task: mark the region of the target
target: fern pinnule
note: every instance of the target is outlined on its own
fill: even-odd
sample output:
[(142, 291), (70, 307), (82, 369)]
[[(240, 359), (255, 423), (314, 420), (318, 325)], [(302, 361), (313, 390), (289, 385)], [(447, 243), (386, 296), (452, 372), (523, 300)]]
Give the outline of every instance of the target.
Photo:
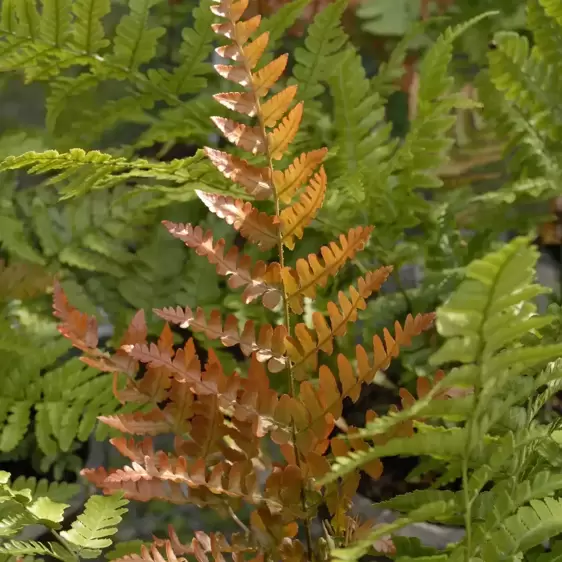
[(282, 298), (280, 268), (279, 264), (275, 262), (267, 264), (261, 259), (252, 264), (252, 259), (248, 256), (240, 253), (237, 247), (233, 246), (225, 253), (225, 241), (221, 238), (214, 244), (212, 231), (204, 232), (201, 227), (167, 221), (163, 221), (164, 225), (173, 236), (181, 240), (189, 247), (195, 250), (198, 255), (205, 256), (211, 264), (216, 265), (217, 274), (227, 276), (229, 287), (233, 289), (244, 287), (242, 298), (245, 305), (260, 297), (266, 308), (273, 309), (278, 305)]
[(283, 242), (288, 249), (295, 249), (294, 237), (301, 239), (303, 237), (304, 229), (316, 215), (322, 205), (325, 196), (327, 180), (326, 174), (322, 166), (319, 172), (313, 177), (305, 191), (302, 194), (299, 201), (289, 207), (284, 208), (281, 212), (280, 217), (282, 236)]
[[(247, 556), (257, 555), (257, 546), (248, 546), (241, 535), (233, 534), (228, 541), (222, 533), (213, 533), (207, 534), (201, 531), (194, 531), (194, 537), (189, 544), (182, 544), (171, 524), (168, 528), (169, 539), (159, 539), (155, 537), (149, 548), (143, 545), (139, 554), (134, 553), (118, 558), (115, 562), (164, 562), (178, 562), (185, 559), (184, 555), (194, 556), (197, 560), (212, 560), (220, 562), (225, 560), (225, 555), (231, 555), (233, 560), (248, 560)], [(251, 558), (250, 562), (263, 562), (263, 555), (258, 555)]]
[(313, 330), (309, 329), (304, 323), (297, 324), (294, 329), (295, 337), (288, 337), (286, 343), (287, 353), (294, 365), (295, 376), (299, 379), (305, 378), (308, 371), (317, 371), (317, 355), (320, 350), (329, 355), (333, 353), (333, 341), (335, 337), (346, 335), (348, 324), (356, 321), (358, 311), (366, 308), (366, 299), (379, 290), (392, 271), (392, 267), (383, 267), (375, 271), (369, 273), (363, 278), (358, 278), (358, 288), (350, 287), (350, 299), (341, 290), (338, 295), (339, 307), (333, 302), (328, 303), (328, 311), (329, 325), (321, 312), (314, 312), (312, 316)]
[(179, 307), (169, 307), (153, 311), (160, 317), (183, 328), (189, 328), (196, 332), (203, 332), (209, 339), (220, 339), (223, 344), (228, 347), (238, 345), (246, 357), (254, 353), (259, 362), (267, 362), (271, 372), (278, 372), (286, 366), (285, 349), (285, 341), (287, 334), (286, 327), (281, 325), (274, 328), (267, 324), (261, 326), (257, 339), (255, 333), (255, 323), (251, 320), (246, 321), (244, 328), (240, 331), (237, 318), (231, 314), (227, 316), (223, 324), (220, 312), (216, 310), (212, 311), (208, 321), (203, 310), (199, 307), (194, 314), (188, 306), (183, 309)]
[(288, 302), (292, 311), (298, 314), (303, 314), (303, 297), (316, 298), (316, 286), (325, 287), (330, 276), (335, 276), (347, 261), (353, 259), (356, 253), (362, 250), (366, 244), (372, 231), (372, 227), (358, 227), (350, 229), (347, 235), (342, 234), (339, 238), (339, 245), (335, 241), (326, 246), (322, 246), (319, 252), (324, 261), (323, 265), (316, 254), (310, 254), (307, 259), (302, 258), (297, 260), (295, 269), (286, 266), (281, 270), (281, 274)]
[(267, 170), (250, 165), (247, 161), (229, 154), (206, 146), (205, 153), (217, 169), (228, 179), (244, 187), (249, 194), (257, 199), (267, 199), (272, 197), (272, 188), (267, 178)]
[(266, 251), (276, 246), (278, 239), (278, 219), (270, 216), (263, 212), (258, 211), (251, 203), (235, 199), (229, 196), (223, 196), (215, 194), (197, 191), (198, 196), (208, 209), (234, 227), (243, 236), (257, 245), (260, 249)]

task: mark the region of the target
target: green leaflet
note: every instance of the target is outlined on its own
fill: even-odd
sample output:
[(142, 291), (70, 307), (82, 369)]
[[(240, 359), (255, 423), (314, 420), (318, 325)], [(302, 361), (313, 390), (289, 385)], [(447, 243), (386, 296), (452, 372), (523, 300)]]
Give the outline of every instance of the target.
[(150, 26), (150, 9), (162, 1), (160, 0), (130, 0), (129, 5), (130, 12), (122, 18), (116, 29), (113, 52), (110, 61), (120, 67), (126, 72), (137, 71), (140, 65), (149, 61), (154, 57), (158, 39), (165, 33), (165, 28), (158, 26), (154, 27)]
[(461, 429), (456, 428), (443, 433), (418, 433), (408, 438), (396, 438), (383, 445), (373, 446), (365, 451), (355, 451), (344, 457), (336, 457), (335, 461), (332, 466), (332, 472), (320, 480), (320, 484), (325, 485), (359, 469), (364, 465), (376, 459), (388, 456), (414, 456), (431, 455), (439, 458), (452, 459), (456, 457), (460, 457), (464, 448), (464, 435)]
[(88, 55), (94, 54), (109, 45), (109, 41), (105, 37), (104, 29), (102, 23), (103, 17), (110, 12), (110, 0), (74, 0), (72, 4), (75, 20), (73, 32), (72, 43), (74, 47)]
[(57, 47), (62, 47), (65, 43), (70, 32), (71, 14), (71, 8), (72, 4), (71, 0), (43, 0), (43, 7), (41, 15), (40, 28), (40, 36), (43, 41)]
[(261, 32), (269, 32), (269, 36), (270, 42), (268, 46), (269, 50), (273, 50), (277, 42), (282, 38), (284, 34), (296, 21), (306, 7), (310, 4), (312, 0), (295, 0), (283, 5), (278, 9), (273, 14), (263, 21), (260, 28)]
[(179, 52), (179, 58), (180, 63), (172, 73), (161, 70), (157, 71), (150, 69), (147, 76), (157, 84), (169, 91), (171, 95), (177, 96), (188, 93), (197, 93), (203, 90), (207, 85), (206, 75), (213, 71), (208, 60), (213, 47), (214, 33), (211, 26), (215, 19), (214, 14), (210, 11), (211, 0), (204, 0), (194, 11), (194, 28), (184, 28), (182, 32), (182, 42)]
[[(0, 556), (4, 554), (19, 557), (27, 555), (46, 555), (65, 562), (75, 560), (77, 555), (83, 558), (97, 558), (101, 553), (101, 549), (112, 545), (111, 537), (117, 530), (114, 526), (119, 524), (129, 502), (117, 494), (109, 497), (91, 496), (86, 503), (84, 511), (67, 531), (60, 531), (66, 541), (64, 545), (57, 542), (48, 542), (29, 540), (19, 540), (10, 538), (25, 530), (28, 525), (43, 525), (49, 527), (60, 528), (59, 524), (63, 519), (63, 512), (69, 505), (55, 502), (46, 495), (40, 495), (48, 492), (54, 485), (48, 486), (43, 480), (37, 488), (34, 481), (18, 479), (10, 485), (10, 473), (0, 471), (0, 501), (2, 505), (2, 512), (0, 516)], [(23, 487), (27, 482), (34, 490)]]
[(296, 83), (299, 87), (297, 95), (298, 99), (308, 101), (305, 107), (309, 109), (312, 100), (320, 96), (324, 91), (324, 86), (320, 83), (330, 76), (334, 68), (335, 55), (340, 52), (347, 41), (347, 37), (340, 25), (341, 16), (346, 7), (347, 0), (338, 0), (329, 5), (316, 16), (312, 24), (308, 27), (304, 47), (297, 47), (294, 52), (295, 65), (293, 69), (293, 76), (292, 83)]
[(51, 150), (40, 153), (30, 152), (6, 158), (0, 165), (0, 171), (28, 168), (29, 174), (43, 174), (54, 171), (60, 172), (49, 179), (48, 184), (52, 185), (64, 182), (65, 186), (62, 190), (64, 198), (70, 198), (85, 194), (90, 190), (107, 189), (117, 186), (128, 180), (136, 179), (140, 181), (144, 178), (165, 183), (165, 182), (186, 187), (190, 185), (193, 192), (201, 186), (197, 180), (208, 171), (211, 165), (206, 162), (195, 170), (195, 174), (191, 174), (191, 164), (199, 163), (202, 157), (201, 153), (191, 158), (180, 159), (169, 162), (152, 162), (144, 159), (130, 160), (94, 150), (87, 152), (81, 149), (72, 149), (64, 154)]
[(503, 521), (499, 529), (492, 534), (490, 541), (483, 545), (482, 550), (483, 559), (490, 562), (505, 560), (505, 557), (512, 556), (519, 552), (524, 552), (541, 543), (548, 538), (562, 532), (562, 501), (550, 498), (543, 500), (532, 500), (529, 506), (525, 506), (519, 509), (516, 514)]
[(114, 494), (110, 496), (91, 496), (86, 503), (84, 511), (72, 525), (70, 530), (61, 532), (61, 536), (73, 545), (77, 547), (77, 551), (80, 556), (87, 559), (96, 558), (101, 554), (101, 550), (112, 545), (111, 536), (117, 532), (116, 526), (120, 523), (123, 514), (127, 511), (125, 507), (129, 501), (123, 498), (121, 494)]
[[(359, 53), (351, 45), (341, 56), (343, 61), (337, 67), (329, 81), (331, 94), (334, 99), (334, 124), (336, 131), (337, 154), (335, 160), (338, 165), (331, 175), (338, 178), (344, 177), (341, 184), (346, 185), (345, 177), (357, 173), (363, 173), (363, 179), (369, 183), (365, 191), (370, 192), (373, 176), (378, 175), (373, 173), (380, 161), (386, 158), (392, 148), (390, 140), (391, 125), (384, 122), (384, 109), (383, 100), (377, 93), (373, 92), (369, 81), (366, 77)], [(350, 84), (355, 85), (351, 89)]]

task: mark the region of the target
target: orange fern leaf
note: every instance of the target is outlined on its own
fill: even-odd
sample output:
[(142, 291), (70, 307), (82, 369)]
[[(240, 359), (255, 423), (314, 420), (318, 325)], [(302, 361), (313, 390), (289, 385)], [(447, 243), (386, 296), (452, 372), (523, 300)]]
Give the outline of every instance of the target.
[(289, 204), (294, 195), (299, 189), (305, 183), (315, 170), (323, 161), (327, 153), (327, 149), (324, 148), (310, 152), (302, 154), (296, 158), (285, 171), (274, 170), (273, 175), (273, 180), (277, 195), (283, 203)]
[(274, 328), (266, 324), (261, 326), (258, 337), (255, 336), (255, 325), (253, 321), (247, 320), (241, 333), (239, 329), (238, 322), (235, 316), (231, 314), (227, 316), (224, 325), (219, 311), (212, 311), (208, 321), (203, 310), (199, 307), (194, 314), (190, 307), (180, 308), (167, 307), (163, 309), (154, 309), (155, 314), (166, 320), (183, 328), (189, 328), (196, 332), (201, 332), (211, 339), (220, 339), (223, 344), (228, 347), (235, 345), (239, 345), (242, 352), (247, 356), (255, 352), (257, 359), (261, 362), (268, 362), (268, 367), (271, 372), (278, 372), (285, 367), (286, 359), (284, 355), (285, 351), (286, 328), (281, 325)]
[[(118, 562), (180, 562), (186, 559), (177, 557), (184, 555), (194, 556), (197, 560), (208, 561), (210, 556), (217, 562), (225, 562), (223, 555), (228, 554), (232, 555), (233, 559), (248, 560), (247, 556), (257, 554), (256, 547), (247, 545), (244, 537), (238, 534), (233, 534), (229, 543), (221, 533), (213, 533), (207, 534), (201, 531), (195, 531), (193, 540), (188, 544), (182, 544), (171, 524), (168, 528), (169, 539), (159, 539), (155, 537), (149, 548), (143, 545), (140, 554), (130, 554), (118, 559)], [(249, 562), (264, 562), (264, 556), (258, 554)], [(165, 556), (161, 553), (159, 549), (164, 549)]]
[(273, 191), (271, 184), (268, 178), (269, 172), (268, 168), (258, 168), (241, 159), (224, 152), (206, 147), (204, 151), (216, 168), (228, 179), (244, 187), (248, 194), (259, 200), (271, 198)]
[(96, 318), (80, 312), (70, 305), (66, 296), (59, 283), (55, 281), (53, 299), (53, 308), (54, 316), (60, 319), (63, 322), (58, 327), (59, 332), (71, 341), (74, 346), (84, 351), (89, 351), (97, 348), (98, 342), (98, 330)]
[(294, 139), (298, 131), (303, 113), (303, 103), (301, 102), (290, 111), (274, 131), (268, 134), (268, 146), (270, 157), (276, 160), (281, 159)]
[(259, 211), (248, 202), (244, 202), (228, 196), (223, 196), (205, 192), (197, 191), (198, 196), (208, 209), (234, 227), (243, 236), (255, 244), (261, 249), (265, 251), (274, 247), (277, 243), (278, 219)]
[[(197, 503), (215, 506), (221, 503), (219, 495), (235, 499), (243, 499), (249, 503), (258, 504), (263, 501), (258, 489), (256, 476), (251, 463), (246, 462), (229, 465), (223, 462), (217, 464), (209, 471), (206, 466), (205, 459), (200, 459), (190, 463), (184, 456), (178, 457), (158, 450), (151, 455), (145, 455), (142, 462), (134, 462), (129, 466), (108, 471), (102, 468), (82, 470), (82, 474), (91, 482), (109, 493), (119, 489), (123, 491), (126, 497), (140, 501), (148, 501), (158, 499), (178, 504)], [(273, 509), (283, 508), (276, 502), (269, 500), (267, 504), (272, 504)]]
[(311, 253), (306, 260), (301, 258), (297, 261), (295, 270), (288, 267), (282, 269), (281, 274), (290, 307), (295, 313), (302, 314), (303, 310), (303, 297), (316, 298), (316, 286), (324, 287), (330, 276), (335, 276), (347, 261), (353, 258), (357, 252), (363, 249), (372, 231), (372, 227), (357, 227), (350, 230), (347, 235), (340, 235), (339, 241), (340, 245), (332, 241), (328, 246), (324, 246), (319, 250), (325, 264), (321, 263), (317, 255)]
[(287, 353), (293, 364), (294, 372), (297, 379), (306, 377), (307, 369), (317, 370), (317, 354), (319, 350), (331, 355), (333, 351), (333, 341), (335, 337), (345, 335), (348, 323), (356, 321), (358, 311), (366, 308), (366, 299), (374, 292), (378, 291), (392, 271), (392, 267), (383, 267), (369, 273), (363, 278), (358, 279), (358, 288), (350, 287), (350, 299), (341, 290), (338, 295), (339, 307), (334, 302), (329, 302), (327, 308), (330, 325), (321, 313), (315, 312), (312, 317), (314, 330), (310, 330), (303, 323), (295, 325), (295, 337), (288, 337), (286, 343)]
[(214, 244), (212, 231), (203, 232), (200, 226), (193, 227), (191, 224), (174, 223), (167, 221), (162, 222), (173, 236), (181, 240), (189, 247), (195, 250), (198, 255), (205, 256), (211, 264), (216, 265), (216, 270), (219, 275), (228, 276), (228, 286), (233, 289), (245, 287), (242, 298), (246, 304), (260, 297), (265, 307), (271, 309), (275, 308), (282, 298), (280, 287), (282, 283), (279, 264), (275, 263), (267, 264), (261, 260), (252, 265), (252, 258), (246, 255), (241, 255), (236, 247), (231, 247), (225, 254), (225, 242), (222, 238)]
[(99, 416), (98, 419), (105, 424), (124, 433), (140, 435), (158, 435), (170, 432), (170, 426), (161, 410), (159, 409), (154, 409), (148, 412), (137, 412), (130, 414), (122, 414), (107, 416)]
[(252, 76), (252, 86), (255, 93), (260, 98), (265, 96), (271, 88), (278, 80), (284, 71), (288, 61), (288, 54), (283, 54), (269, 63)]
[[(312, 453), (323, 454), (330, 442), (328, 438), (341, 415), (343, 399), (349, 397), (354, 403), (359, 399), (361, 388), (364, 383), (370, 383), (381, 368), (387, 367), (392, 358), (397, 356), (401, 346), (409, 345), (412, 339), (432, 326), (434, 314), (419, 315), (414, 319), (409, 316), (403, 329), (397, 322), (395, 338), (389, 337), (386, 348), (382, 354), (377, 343), (372, 365), (363, 356), (365, 349), (357, 345), (357, 374), (355, 374), (352, 364), (342, 353), (337, 356), (339, 387), (334, 375), (327, 365), (320, 365), (318, 385), (314, 387), (307, 381), (301, 383), (299, 395), (295, 398), (284, 394), (279, 401), (279, 405), (275, 411), (275, 419), (282, 427), (294, 423), (296, 431), (296, 445), (301, 454), (306, 455)], [(272, 434), (273, 440), (284, 448), (286, 458), (291, 447), (291, 436), (284, 431), (275, 430)], [(407, 426), (403, 431), (410, 431)]]
[(349, 361), (344, 355), (338, 355), (338, 372), (342, 388), (342, 395), (348, 396), (355, 402), (359, 397), (362, 383), (371, 383), (378, 371), (387, 369), (392, 359), (399, 355), (400, 348), (411, 344), (411, 339), (432, 328), (435, 316), (435, 313), (419, 314), (414, 318), (409, 314), (403, 328), (399, 322), (395, 322), (395, 334), (394, 338), (385, 327), (382, 340), (377, 334), (373, 338), (373, 358), (371, 362), (363, 346), (359, 345), (356, 347), (357, 377)]
[(226, 138), (236, 146), (253, 154), (265, 153), (265, 140), (259, 127), (253, 127), (238, 123), (230, 119), (221, 117), (211, 117), (213, 122)]
[(279, 93), (275, 95), (261, 105), (261, 114), (265, 127), (274, 127), (276, 124), (288, 110), (297, 92), (297, 85), (292, 85), (287, 87)]
[(249, 4), (249, 0), (239, 0), (235, 1), (231, 0), (214, 0), (218, 5), (212, 4), (210, 8), (214, 14), (220, 17), (228, 18), (231, 22), (236, 23), (242, 16)]
[(213, 98), (222, 105), (228, 109), (253, 117), (256, 115), (257, 108), (255, 99), (251, 92), (227, 92), (225, 93), (220, 93), (213, 95)]
[(301, 239), (304, 233), (304, 229), (313, 219), (322, 205), (325, 196), (327, 179), (323, 166), (311, 181), (308, 187), (301, 196), (300, 201), (291, 206), (284, 209), (280, 214), (281, 228), (284, 244), (290, 249), (294, 249), (294, 237)]

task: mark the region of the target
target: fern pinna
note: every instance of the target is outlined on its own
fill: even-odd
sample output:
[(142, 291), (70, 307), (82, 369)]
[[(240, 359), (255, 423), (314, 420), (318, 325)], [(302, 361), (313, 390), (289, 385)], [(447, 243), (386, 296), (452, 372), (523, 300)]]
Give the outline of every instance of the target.
[[(260, 16), (241, 20), (249, 0), (218, 0), (211, 9), (221, 20), (212, 29), (229, 41), (216, 52), (234, 64), (216, 64), (217, 73), (242, 87), (239, 91), (216, 94), (215, 99), (228, 109), (254, 119), (255, 125), (217, 116), (214, 121), (225, 137), (238, 147), (237, 155), (209, 148), (206, 155), (222, 174), (242, 187), (256, 200), (274, 200), (275, 214), (269, 215), (250, 202), (212, 193), (198, 193), (204, 204), (262, 251), (277, 247), (279, 262), (253, 261), (195, 225), (164, 222), (170, 233), (210, 261), (233, 289), (244, 287), (242, 298), (246, 304), (258, 299), (267, 308), (281, 307), (284, 320), (279, 326), (263, 325), (258, 331), (251, 320), (240, 327), (236, 317), (178, 307), (154, 310), (163, 320), (239, 348), (250, 360), (240, 372), (226, 373), (212, 349), (203, 365), (192, 338), (177, 350), (167, 323), (156, 343), (148, 342), (144, 313), (138, 312), (114, 355), (98, 349), (96, 320), (77, 311), (69, 304), (60, 287), (55, 289), (54, 310), (62, 322), (59, 330), (84, 352), (83, 361), (103, 371), (128, 374), (126, 388), (113, 387), (120, 402), (138, 405), (135, 411), (100, 418), (108, 426), (141, 439), (118, 437), (111, 442), (132, 463), (118, 470), (84, 470), (85, 477), (106, 492), (122, 490), (127, 498), (145, 501), (156, 498), (179, 504), (189, 502), (213, 508), (237, 521), (244, 532), (227, 542), (221, 535), (197, 535), (190, 546), (181, 544), (173, 532), (167, 541), (158, 541), (140, 556), (146, 560), (162, 559), (158, 549), (162, 546), (169, 560), (187, 553), (203, 559), (206, 553), (221, 561), (225, 552), (237, 559), (250, 554), (255, 559), (312, 560), (333, 543), (342, 545), (369, 529), (371, 524), (359, 525), (347, 512), (359, 480), (358, 473), (321, 489), (314, 482), (330, 470), (329, 454), (364, 449), (368, 446), (357, 438), (347, 442), (331, 439), (345, 399), (358, 400), (362, 384), (371, 382), (413, 337), (432, 326), (433, 314), (408, 317), (403, 327), (396, 323), (394, 336), (385, 329), (383, 338), (375, 335), (371, 354), (358, 345), (354, 361), (339, 354), (337, 378), (327, 366), (319, 364), (319, 353), (333, 354), (335, 337), (341, 336), (392, 271), (388, 266), (368, 273), (335, 302), (328, 305), (327, 316), (314, 311), (311, 325), (291, 323), (293, 315), (302, 315), (304, 299), (311, 298), (366, 244), (372, 228), (359, 226), (292, 267), (286, 263), (285, 248), (292, 250), (322, 205), (328, 181), (322, 164), (326, 148), (299, 155), (281, 171), (273, 166), (284, 157), (299, 128), (303, 103), (292, 105), (298, 89), (293, 85), (276, 90), (288, 58), (284, 54), (257, 69), (269, 42), (267, 31), (249, 41), (259, 27)], [(325, 535), (313, 546), (312, 522), (323, 502), (331, 515), (324, 523)], [(288, 374), (290, 392), (279, 395), (271, 386), (267, 372)], [(176, 435), (173, 452), (156, 451), (151, 437), (172, 432)], [(253, 506), (248, 527), (234, 514), (243, 501)], [(363, 467), (373, 476), (379, 477), (383, 465), (378, 460)], [(273, 461), (267, 453), (272, 443), (278, 446), (283, 461)], [(381, 550), (393, 548), (388, 540), (380, 543)], [(250, 162), (241, 158), (243, 151), (253, 154)]]

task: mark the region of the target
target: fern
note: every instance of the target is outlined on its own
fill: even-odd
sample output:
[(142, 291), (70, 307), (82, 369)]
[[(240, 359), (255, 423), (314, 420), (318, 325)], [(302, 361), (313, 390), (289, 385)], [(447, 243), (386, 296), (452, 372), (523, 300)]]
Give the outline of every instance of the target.
[[(422, 491), (391, 499), (386, 505), (405, 512), (401, 525), (416, 519), (411, 517), (426, 506), (446, 503), (449, 507), (434, 516), (437, 520), (464, 521), (468, 536), (451, 550), (451, 560), (463, 560), (467, 552), (487, 560), (498, 560), (524, 552), (557, 532), (555, 515), (543, 515), (552, 526), (541, 526), (536, 514), (542, 514), (547, 504), (554, 510), (557, 503), (547, 497), (560, 488), (558, 475), (536, 472), (531, 480), (524, 480), (525, 468), (520, 465), (523, 451), (530, 456), (533, 443), (545, 438), (547, 427), (532, 423), (530, 430), (524, 425), (501, 438), (500, 428), (516, 405), (524, 401), (543, 384), (540, 375), (534, 382), (532, 374), (540, 373), (540, 368), (560, 355), (562, 350), (558, 344), (539, 344), (533, 347), (523, 347), (520, 342), (524, 335), (552, 323), (553, 317), (537, 315), (532, 299), (542, 292), (542, 288), (532, 283), (538, 252), (528, 247), (528, 239), (518, 238), (496, 252), (471, 264), (466, 270), (466, 278), (445, 304), (437, 311), (437, 328), (446, 341), (431, 360), (432, 365), (461, 364), (416, 400), (410, 395), (401, 414), (375, 420), (357, 433), (360, 438), (375, 440), (376, 446), (337, 458), (331, 472), (320, 483), (332, 482), (385, 455), (423, 455), (439, 459), (458, 471), (463, 481), (463, 492)], [(437, 428), (426, 425), (418, 420), (444, 415), (436, 402), (440, 392), (453, 390), (455, 384), (470, 389), (471, 403), (461, 406), (465, 398), (449, 397), (446, 412), (465, 413), (466, 421), (463, 428)], [(416, 433), (410, 438), (393, 439), (386, 443), (377, 441), (379, 436), (407, 420), (415, 420)], [(367, 543), (362, 547), (356, 546), (337, 554), (340, 560), (355, 559), (368, 548)], [(520, 464), (515, 477), (502, 475), (502, 470), (511, 463)], [(491, 478), (496, 478), (496, 485), (488, 492), (479, 493)], [(516, 525), (529, 527), (523, 535), (523, 527), (516, 531)]]
[(116, 526), (121, 520), (121, 516), (127, 511), (124, 507), (129, 502), (118, 495), (114, 495), (109, 497), (93, 496), (86, 502), (84, 511), (72, 524), (71, 528), (67, 531), (62, 531), (61, 536), (76, 549), (76, 553), (85, 559), (96, 558), (101, 554), (102, 549), (109, 547), (112, 543), (111, 536), (117, 532)]
[[(259, 199), (274, 199), (275, 215), (270, 215), (252, 202), (199, 190), (198, 199), (261, 252), (277, 248), (279, 261), (267, 264), (226, 246), (226, 241), (188, 223), (164, 222), (168, 230), (210, 263), (220, 275), (228, 277), (231, 288), (244, 287), (244, 302), (260, 299), (268, 309), (283, 303), (284, 321), (276, 327), (264, 322), (256, 335), (255, 322), (247, 319), (242, 327), (232, 314), (223, 321), (220, 311), (188, 307), (168, 307), (154, 310), (159, 317), (230, 347), (237, 346), (250, 360), (246, 374), (227, 375), (218, 355), (212, 349), (203, 363), (192, 338), (176, 349), (167, 324), (156, 343), (149, 340), (143, 314), (136, 314), (115, 354), (99, 349), (95, 319), (74, 309), (59, 286), (55, 288), (54, 311), (60, 322), (59, 330), (83, 353), (86, 364), (108, 373), (127, 373), (127, 384), (113, 387), (119, 401), (146, 405), (146, 410), (100, 417), (105, 424), (129, 435), (144, 435), (142, 441), (119, 436), (111, 442), (133, 464), (109, 471), (102, 467), (82, 472), (93, 483), (107, 492), (124, 490), (127, 497), (145, 502), (154, 497), (178, 504), (195, 503), (229, 513), (243, 501), (255, 506), (249, 527), (258, 542), (235, 541), (240, 551), (285, 558), (312, 558), (311, 515), (317, 510), (318, 495), (312, 483), (330, 468), (323, 454), (329, 444), (341, 451), (339, 440), (329, 437), (342, 413), (343, 399), (358, 401), (362, 385), (371, 383), (380, 369), (385, 368), (413, 338), (432, 326), (433, 314), (409, 316), (403, 324), (396, 322), (393, 336), (388, 330), (373, 338), (372, 355), (358, 345), (356, 367), (342, 355), (337, 355), (338, 378), (322, 364), (317, 385), (311, 381), (321, 357), (334, 354), (336, 338), (341, 337), (392, 270), (385, 266), (365, 275), (327, 307), (327, 314), (313, 313), (311, 329), (304, 323), (291, 324), (292, 313), (302, 315), (304, 297), (312, 298), (366, 243), (372, 229), (359, 227), (321, 249), (322, 262), (313, 254), (290, 267), (282, 248), (293, 249), (322, 206), (328, 178), (322, 165), (325, 149), (299, 155), (284, 169), (274, 169), (273, 162), (283, 161), (298, 132), (304, 109), (294, 85), (269, 96), (287, 63), (285, 54), (259, 66), (268, 44), (268, 33), (255, 35), (260, 17), (241, 20), (247, 2), (226, 0), (212, 5), (212, 12), (223, 19), (212, 28), (230, 41), (217, 52), (234, 64), (216, 64), (216, 72), (244, 89), (215, 95), (215, 99), (227, 109), (255, 118), (256, 125), (221, 116), (212, 118), (225, 137), (240, 149), (236, 155), (206, 147), (205, 153), (219, 172)], [(216, 557), (234, 547), (216, 537), (198, 540), (188, 548), (175, 541), (172, 533), (170, 542), (155, 542), (151, 549), (142, 549), (142, 558), (161, 558), (160, 547), (165, 547), (168, 559), (182, 553), (211, 553)], [(338, 540), (346, 533), (337, 519), (359, 483), (352, 478), (342, 487), (330, 485), (325, 491)], [(253, 460), (260, 457), (265, 436), (278, 445), (285, 461), (272, 469), (262, 490)], [(157, 451), (151, 437), (171, 432), (177, 435), (173, 452)], [(272, 387), (264, 366), (272, 373), (285, 373), (290, 392), (279, 395)], [(305, 529), (306, 545), (301, 544), (292, 530), (297, 522)], [(378, 478), (382, 469), (381, 462), (373, 462), (364, 469)], [(366, 444), (353, 438), (351, 448), (362, 451)], [(347, 514), (341, 521), (346, 527), (354, 524)], [(335, 20), (337, 12), (328, 13), (327, 24)], [(248, 161), (241, 158), (243, 151), (252, 155)], [(202, 546), (217, 541), (212, 549)]]
[(307, 108), (314, 108), (310, 101), (319, 97), (324, 91), (323, 81), (330, 77), (333, 70), (337, 55), (345, 44), (347, 40), (347, 36), (340, 27), (340, 20), (346, 5), (346, 0), (338, 0), (327, 7), (317, 15), (313, 23), (309, 26), (304, 46), (295, 49), (295, 57), (296, 63), (293, 70), (294, 82), (299, 85), (298, 99), (307, 101)]
[[(99, 556), (101, 549), (113, 544), (110, 538), (117, 530), (110, 525), (118, 524), (128, 502), (117, 495), (112, 497), (93, 496), (87, 501), (84, 512), (72, 524), (71, 529), (54, 535), (55, 541), (19, 540), (13, 537), (30, 525), (42, 525), (52, 530), (59, 528), (63, 518), (63, 512), (69, 505), (56, 502), (46, 495), (35, 496), (31, 489), (24, 488), (22, 479), (11, 484), (9, 480), (11, 474), (1, 471), (0, 476), (0, 496), (3, 508), (0, 518), (0, 554), (21, 558), (22, 555), (48, 556), (65, 562), (74, 559), (79, 555), (85, 558), (93, 558)], [(40, 493), (38, 488), (35, 493)]]

